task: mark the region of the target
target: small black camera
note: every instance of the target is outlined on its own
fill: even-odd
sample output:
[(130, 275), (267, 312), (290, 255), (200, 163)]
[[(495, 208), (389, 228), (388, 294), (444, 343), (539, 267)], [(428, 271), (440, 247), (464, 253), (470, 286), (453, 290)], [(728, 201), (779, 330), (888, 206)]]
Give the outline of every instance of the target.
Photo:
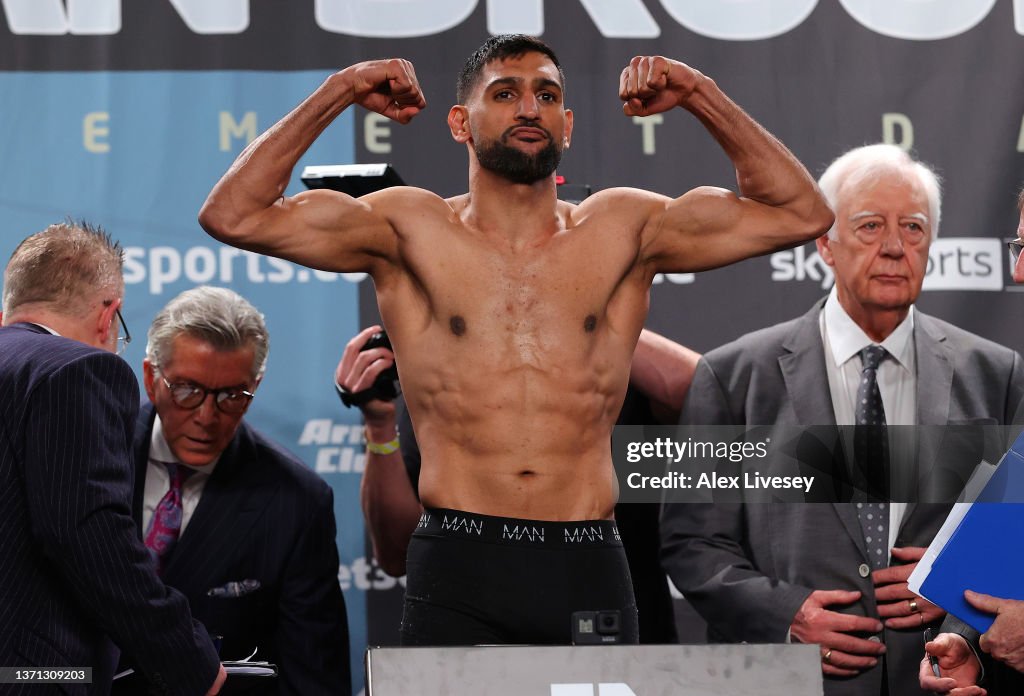
[[(337, 391), (345, 407), (358, 406), (374, 399), (388, 401), (395, 399), (401, 392), (396, 363), (381, 372), (370, 387), (362, 391), (353, 393), (339, 386)], [(383, 347), (392, 350), (391, 343), (385, 331), (380, 331), (371, 335), (364, 345), (360, 348), (360, 352), (379, 347)]]
[[(400, 392), (397, 364), (393, 362), (393, 364), (379, 375), (370, 389), (376, 393), (375, 399), (392, 400), (397, 397)], [(360, 350), (360, 352), (379, 347), (383, 347), (393, 352), (390, 340), (386, 332), (382, 330), (371, 335), (364, 346)]]
[(619, 610), (603, 610), (599, 611), (580, 611), (572, 613), (572, 644), (577, 645), (608, 644), (616, 644), (621, 642), (621, 614)]

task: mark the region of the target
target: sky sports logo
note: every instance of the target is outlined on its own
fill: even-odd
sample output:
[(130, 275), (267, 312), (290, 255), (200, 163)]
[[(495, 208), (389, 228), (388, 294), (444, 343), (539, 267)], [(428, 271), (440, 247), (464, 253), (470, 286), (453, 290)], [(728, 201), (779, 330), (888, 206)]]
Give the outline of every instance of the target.
[[(1004, 275), (1003, 268), (1009, 268), (1005, 243), (997, 238), (940, 238), (931, 243), (923, 290), (956, 290), (999, 291), (1004, 288), (1008, 272)], [(835, 281), (833, 271), (823, 260), (814, 245), (805, 245), (800, 247), (772, 254), (770, 260), (772, 270), (771, 279), (777, 282), (800, 281), (810, 281), (818, 283), (822, 289), (829, 290)]]

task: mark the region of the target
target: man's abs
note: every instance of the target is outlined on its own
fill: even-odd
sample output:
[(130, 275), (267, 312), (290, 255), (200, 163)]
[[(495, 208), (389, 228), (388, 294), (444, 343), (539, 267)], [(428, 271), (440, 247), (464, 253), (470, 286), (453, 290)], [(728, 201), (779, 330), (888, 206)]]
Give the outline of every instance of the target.
[(509, 398), (503, 385), (492, 379), (481, 382), (480, 388), (490, 387), (488, 394), (464, 399), (455, 392), (433, 399), (426, 409), (410, 400), (410, 407), (422, 456), (420, 496), (426, 506), (466, 510), (500, 516), (550, 520), (609, 519), (617, 494), (610, 452), (610, 432), (621, 400), (597, 394), (583, 395), (551, 388), (540, 393), (519, 393), (520, 399)]

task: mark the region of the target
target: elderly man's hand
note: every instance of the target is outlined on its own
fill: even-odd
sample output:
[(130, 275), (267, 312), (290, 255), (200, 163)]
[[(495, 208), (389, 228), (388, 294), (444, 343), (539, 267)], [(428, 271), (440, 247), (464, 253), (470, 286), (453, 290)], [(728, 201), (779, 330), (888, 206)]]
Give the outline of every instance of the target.
[(997, 616), (989, 630), (981, 636), (980, 643), (981, 649), (1019, 672), (1024, 672), (1024, 601), (999, 598), (969, 590), (964, 593), (967, 600), (975, 608)]
[(872, 576), (875, 587), (875, 595), (880, 617), (884, 619), (887, 627), (895, 629), (912, 629), (940, 619), (946, 614), (944, 610), (912, 592), (907, 585), (909, 577), (926, 551), (925, 547), (893, 547), (892, 554), (895, 558), (906, 562), (901, 565), (894, 565), (875, 571)]
[(857, 601), (861, 597), (861, 592), (838, 590), (819, 590), (811, 593), (798, 610), (790, 627), (792, 639), (804, 643), (816, 643), (821, 646), (822, 672), (827, 675), (838, 676), (853, 676), (876, 665), (879, 657), (886, 650), (883, 644), (853, 635), (857, 633), (876, 633), (882, 630), (882, 625), (877, 619), (832, 611), (828, 606), (847, 605)]

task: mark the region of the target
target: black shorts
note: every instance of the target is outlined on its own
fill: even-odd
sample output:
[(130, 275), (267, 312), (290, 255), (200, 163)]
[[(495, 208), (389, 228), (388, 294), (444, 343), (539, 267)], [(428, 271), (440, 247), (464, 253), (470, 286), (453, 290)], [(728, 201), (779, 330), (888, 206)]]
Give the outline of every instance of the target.
[(442, 509), (425, 511), (408, 547), (406, 592), (401, 632), (402, 645), (572, 644), (572, 612), (619, 610), (622, 643), (638, 643), (637, 612), (626, 558), (615, 522), (606, 520), (563, 522), (510, 519)]

